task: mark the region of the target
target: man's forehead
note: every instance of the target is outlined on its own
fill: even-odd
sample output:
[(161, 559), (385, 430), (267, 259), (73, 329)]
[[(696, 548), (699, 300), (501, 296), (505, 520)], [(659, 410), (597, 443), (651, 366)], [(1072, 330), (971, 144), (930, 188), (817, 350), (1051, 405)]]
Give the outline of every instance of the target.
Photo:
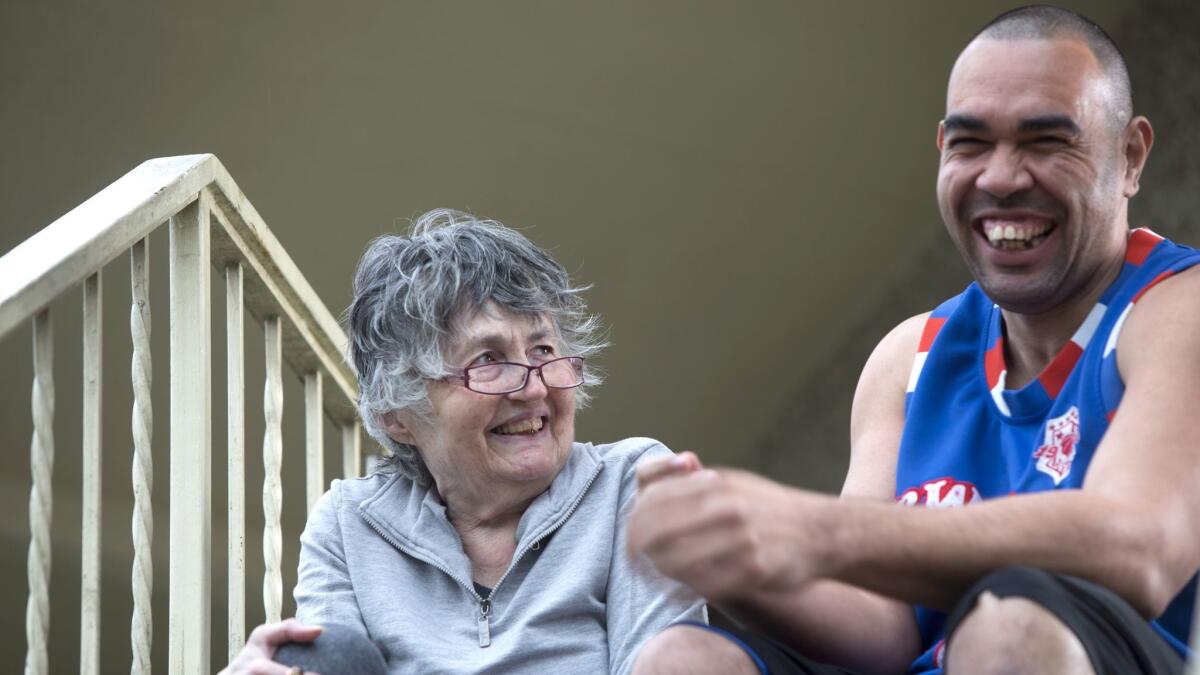
[(1022, 117), (1033, 115), (1060, 114), (1078, 117), (1095, 101), (1103, 101), (1111, 95), (1110, 86), (1095, 56), (1084, 42), (1068, 38), (1005, 40), (979, 37), (964, 49), (955, 63), (946, 92), (947, 115), (968, 114), (985, 117), (1002, 109)]
[(1041, 100), (1052, 107), (1057, 103), (1065, 114), (1079, 100), (1094, 92), (1103, 94), (1107, 84), (1097, 58), (1083, 41), (1069, 38), (1041, 39), (993, 39), (984, 37), (976, 39), (961, 53), (952, 71), (947, 91), (947, 112), (951, 112), (965, 105), (982, 102), (991, 103), (1012, 102), (1020, 98)]

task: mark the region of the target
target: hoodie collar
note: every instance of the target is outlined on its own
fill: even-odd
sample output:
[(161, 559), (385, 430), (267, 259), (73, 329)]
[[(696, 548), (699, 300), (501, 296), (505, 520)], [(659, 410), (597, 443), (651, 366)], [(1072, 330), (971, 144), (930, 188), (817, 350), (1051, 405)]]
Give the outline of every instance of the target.
[[(460, 538), (448, 519), (445, 506), (433, 485), (420, 486), (398, 473), (359, 505), (360, 515), (385, 536), (411, 554), (470, 578), (471, 565), (464, 552)], [(566, 462), (547, 490), (533, 500), (520, 519), (516, 533), (517, 543), (515, 560), (523, 550), (548, 534), (561, 524), (580, 500), (603, 466), (595, 449), (590, 443), (574, 443)]]

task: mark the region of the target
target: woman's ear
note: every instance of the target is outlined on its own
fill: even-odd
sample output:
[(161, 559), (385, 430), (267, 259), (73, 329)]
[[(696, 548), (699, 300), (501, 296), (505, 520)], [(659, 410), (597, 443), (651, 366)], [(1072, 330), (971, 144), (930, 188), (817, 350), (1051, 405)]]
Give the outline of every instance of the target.
[(381, 427), (390, 438), (396, 442), (411, 445), (415, 445), (415, 439), (407, 422), (402, 418), (403, 416), (397, 411), (391, 411), (381, 415), (379, 419)]

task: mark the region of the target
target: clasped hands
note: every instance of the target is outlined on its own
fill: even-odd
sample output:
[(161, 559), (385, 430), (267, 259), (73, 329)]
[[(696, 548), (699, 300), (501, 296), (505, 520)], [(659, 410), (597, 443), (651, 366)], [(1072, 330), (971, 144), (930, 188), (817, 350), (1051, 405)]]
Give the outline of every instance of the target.
[(796, 588), (824, 574), (827, 563), (823, 551), (828, 549), (832, 527), (827, 524), (832, 498), (792, 489), (750, 473), (731, 469), (704, 469), (695, 453), (685, 452), (673, 457), (646, 461), (637, 466), (638, 492), (628, 522), (627, 546), (632, 555), (645, 554), (660, 573), (682, 581), (710, 600), (732, 600), (763, 592)]

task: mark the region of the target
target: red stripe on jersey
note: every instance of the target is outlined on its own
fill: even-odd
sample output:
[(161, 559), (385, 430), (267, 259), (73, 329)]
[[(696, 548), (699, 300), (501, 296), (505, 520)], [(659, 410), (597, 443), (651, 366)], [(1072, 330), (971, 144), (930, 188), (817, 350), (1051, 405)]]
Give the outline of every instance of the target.
[(921, 337), (918, 349), (919, 352), (928, 352), (941, 329), (946, 321), (946, 317), (937, 318), (933, 317), (929, 317), (926, 322)]
[(998, 337), (993, 347), (986, 352), (984, 358), (984, 363), (986, 379), (989, 390), (995, 387), (1000, 378), (1000, 374), (1005, 370), (1005, 366), (1003, 352), (1003, 339)]
[(1106, 413), (1106, 418), (1107, 422), (1111, 423), (1117, 412), (1119, 408), (1115, 408)]
[(1130, 304), (1135, 303), (1149, 290), (1162, 281), (1176, 273), (1172, 270), (1166, 270), (1158, 275), (1139, 291), (1132, 300)]
[(1145, 260), (1153, 249), (1164, 238), (1146, 229), (1140, 228), (1134, 230), (1128, 239), (1126, 257), (1126, 261), (1131, 264), (1140, 266)]
[(1054, 359), (1038, 377), (1051, 399), (1056, 398), (1083, 352), (1081, 347), (1073, 341), (1069, 341)]

